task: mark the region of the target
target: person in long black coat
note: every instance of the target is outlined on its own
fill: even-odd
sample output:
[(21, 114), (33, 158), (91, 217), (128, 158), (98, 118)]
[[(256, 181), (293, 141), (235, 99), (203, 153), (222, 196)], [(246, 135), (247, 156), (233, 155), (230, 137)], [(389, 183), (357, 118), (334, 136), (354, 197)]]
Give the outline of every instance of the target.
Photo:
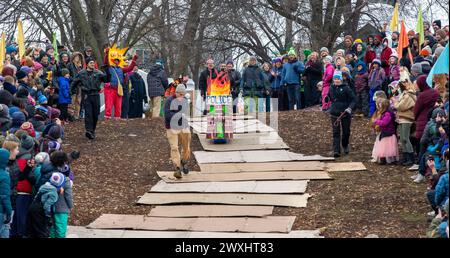
[(306, 64), (305, 75), (306, 79), (305, 92), (305, 102), (306, 100), (305, 106), (308, 107), (316, 105), (320, 103), (321, 99), (320, 93), (317, 88), (317, 84), (322, 80), (323, 68), (322, 64), (318, 60), (318, 55), (315, 51), (309, 56), (309, 60)]
[(129, 80), (131, 84), (131, 90), (129, 102), (129, 111), (128, 116), (130, 119), (137, 118), (143, 118), (143, 103), (148, 103), (148, 96), (145, 87), (145, 83), (143, 79), (138, 72), (138, 67), (135, 67), (133, 71), (129, 76)]

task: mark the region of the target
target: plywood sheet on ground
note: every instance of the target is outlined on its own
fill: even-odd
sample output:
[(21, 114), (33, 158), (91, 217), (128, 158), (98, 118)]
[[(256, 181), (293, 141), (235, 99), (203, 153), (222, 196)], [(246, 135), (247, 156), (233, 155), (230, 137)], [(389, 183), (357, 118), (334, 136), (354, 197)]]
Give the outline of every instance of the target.
[(321, 161), (334, 160), (334, 158), (323, 157), (319, 155), (311, 156), (307, 156), (300, 154), (293, 153), (286, 150), (265, 150), (261, 151), (244, 151), (222, 152), (208, 152), (200, 151), (194, 152), (196, 159), (199, 164), (222, 163), (264, 163), (271, 162), (294, 161)]
[(253, 133), (251, 134), (236, 134), (231, 141), (226, 144), (214, 144), (210, 139), (206, 139), (206, 135), (199, 134), (199, 139), (202, 146), (205, 151), (210, 151), (221, 152), (232, 151), (255, 150), (268, 150), (289, 149), (289, 148), (278, 135), (277, 133), (267, 134), (257, 134)]
[(104, 214), (88, 226), (88, 228), (95, 229), (124, 229), (143, 230), (166, 231), (187, 231), (210, 232), (237, 232), (260, 233), (286, 233), (290, 232), (296, 217), (294, 216), (274, 216), (262, 218), (174, 218), (170, 218), (150, 217), (134, 215)]
[(151, 192), (182, 192), (189, 193), (187, 192), (198, 193), (304, 193), (307, 187), (308, 181), (304, 180), (299, 181), (252, 181), (230, 182), (202, 182), (188, 183), (172, 184), (161, 181), (156, 184), (151, 190)]
[(283, 171), (279, 172), (251, 172), (231, 173), (227, 173), (205, 174), (198, 172), (190, 172), (189, 175), (184, 175), (182, 179), (178, 179), (173, 176), (173, 172), (157, 172), (159, 177), (167, 183), (183, 183), (206, 182), (224, 182), (247, 181), (264, 181), (287, 180), (327, 180), (331, 178), (327, 172), (323, 171)]
[(362, 171), (366, 171), (367, 169), (363, 163), (361, 162), (348, 162), (346, 163), (327, 163), (326, 166), (326, 170), (329, 172), (343, 172)]
[(202, 173), (208, 174), (211, 173), (228, 173), (251, 172), (257, 172), (280, 171), (320, 171), (325, 169), (325, 163), (317, 161), (308, 161), (304, 162), (282, 162), (260, 163), (223, 163), (199, 164)]
[(213, 232), (201, 232), (179, 231), (145, 231), (123, 230), (107, 230), (89, 229), (82, 227), (68, 226), (67, 238), (89, 238), (93, 239), (114, 238), (156, 238), (171, 239), (204, 238), (222, 238), (226, 239), (231, 238), (259, 238), (263, 239), (274, 238), (322, 238), (320, 230), (315, 230), (293, 231), (287, 233), (235, 233)]
[(306, 207), (308, 199), (311, 195), (307, 194), (255, 194), (219, 193), (215, 194), (207, 193), (147, 193), (137, 201), (138, 204), (149, 205), (180, 204), (218, 204), (241, 205), (247, 205), (291, 207)]
[(148, 216), (153, 217), (263, 217), (267, 216), (272, 215), (273, 211), (273, 206), (245, 206), (223, 205), (176, 205), (174, 206), (157, 206), (153, 208), (150, 212)]

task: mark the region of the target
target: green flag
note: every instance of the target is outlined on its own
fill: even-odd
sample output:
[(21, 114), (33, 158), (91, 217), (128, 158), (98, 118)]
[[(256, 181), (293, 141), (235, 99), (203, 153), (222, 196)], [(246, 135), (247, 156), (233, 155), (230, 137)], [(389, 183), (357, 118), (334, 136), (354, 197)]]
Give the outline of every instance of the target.
[(419, 45), (422, 45), (424, 42), (424, 33), (423, 16), (421, 7), (419, 4), (419, 9), (418, 18), (416, 26), (416, 33), (420, 34), (419, 35)]
[(57, 62), (59, 61), (58, 46), (56, 37), (56, 33), (53, 33), (53, 38), (52, 43), (54, 50), (54, 57)]

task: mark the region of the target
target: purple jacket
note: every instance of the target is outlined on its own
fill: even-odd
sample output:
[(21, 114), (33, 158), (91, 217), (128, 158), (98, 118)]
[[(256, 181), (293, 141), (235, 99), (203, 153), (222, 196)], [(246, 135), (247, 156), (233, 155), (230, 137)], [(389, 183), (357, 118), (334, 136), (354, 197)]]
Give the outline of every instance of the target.
[(390, 72), (389, 77), (390, 75), (391, 82), (394, 81), (399, 81), (400, 79), (400, 66), (398, 65), (391, 65), (390, 68)]
[(395, 116), (393, 116), (392, 112), (388, 110), (389, 111), (384, 112), (380, 118), (376, 120), (375, 120), (374, 124), (380, 126), (381, 132), (381, 134), (383, 134), (387, 136), (390, 136), (396, 133), (394, 121)]
[(355, 77), (355, 88), (357, 93), (359, 93), (367, 89), (367, 90), (369, 89), (368, 84), (368, 79), (369, 75), (367, 72), (363, 74), (356, 74)]

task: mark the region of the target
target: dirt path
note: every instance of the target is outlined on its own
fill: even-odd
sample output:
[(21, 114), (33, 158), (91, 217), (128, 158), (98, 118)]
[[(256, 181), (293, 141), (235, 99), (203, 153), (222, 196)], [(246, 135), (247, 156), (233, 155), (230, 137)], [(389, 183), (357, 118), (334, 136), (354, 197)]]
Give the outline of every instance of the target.
[[(369, 129), (367, 120), (355, 118), (352, 125), (351, 154), (339, 160), (344, 161), (363, 161), (369, 172), (333, 173), (334, 181), (314, 181), (309, 183), (308, 192), (315, 195), (309, 201), (307, 209), (284, 208), (276, 208), (275, 215), (289, 215), (298, 216), (293, 230), (310, 230), (318, 228), (326, 228), (324, 235), (328, 237), (364, 237), (370, 234), (376, 234), (382, 237), (424, 237), (427, 224), (425, 215), (429, 208), (424, 195), (427, 186), (413, 184), (409, 178), (413, 174), (400, 166), (380, 166), (369, 163), (374, 137)], [(65, 151), (76, 149), (82, 150), (82, 159), (74, 164), (75, 177), (74, 192), (75, 208), (71, 215), (70, 225), (85, 226), (104, 213), (133, 214), (147, 214), (152, 207), (134, 205), (135, 201), (160, 179), (156, 175), (156, 170), (172, 170), (169, 158), (169, 149), (162, 120), (137, 120), (128, 122), (101, 122), (97, 133), (98, 139), (93, 143), (89, 143), (83, 136), (83, 123), (72, 123), (66, 128)], [(331, 130), (330, 123), (326, 115), (320, 112), (308, 111), (280, 113), (279, 134), (295, 153), (329, 155), (331, 150)], [(200, 143), (195, 135), (192, 145), (192, 151), (202, 150)], [(193, 170), (200, 170), (192, 156), (191, 165)]]

